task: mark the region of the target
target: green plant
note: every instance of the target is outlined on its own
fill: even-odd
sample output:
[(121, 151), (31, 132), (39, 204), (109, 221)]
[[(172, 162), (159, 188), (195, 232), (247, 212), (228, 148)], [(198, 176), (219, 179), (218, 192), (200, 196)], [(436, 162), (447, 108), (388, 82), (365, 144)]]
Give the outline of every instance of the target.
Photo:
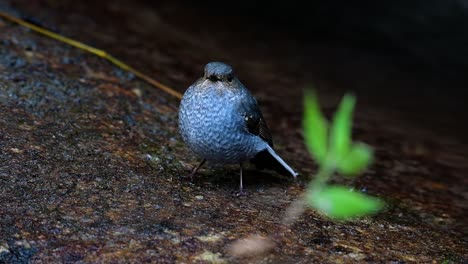
[(337, 172), (346, 177), (355, 177), (364, 171), (371, 164), (373, 157), (373, 150), (367, 144), (352, 142), (351, 137), (352, 115), (356, 101), (354, 95), (346, 94), (343, 98), (330, 124), (321, 113), (317, 97), (314, 91), (307, 91), (305, 95), (304, 108), (304, 132), (305, 142), (310, 153), (319, 166), (318, 172), (313, 180), (309, 185), (305, 197), (307, 204), (321, 213), (335, 220), (344, 220), (367, 215), (377, 212), (385, 205), (380, 199), (358, 192), (352, 191), (348, 187), (336, 185), (328, 185), (327, 182), (332, 175)]

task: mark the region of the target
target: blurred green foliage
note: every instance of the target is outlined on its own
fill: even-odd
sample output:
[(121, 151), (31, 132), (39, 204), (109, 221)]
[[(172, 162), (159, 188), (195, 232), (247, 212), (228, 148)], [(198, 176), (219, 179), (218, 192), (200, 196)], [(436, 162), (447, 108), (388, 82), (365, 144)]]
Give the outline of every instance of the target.
[(352, 124), (352, 116), (356, 100), (353, 95), (348, 94), (344, 96), (333, 117), (333, 121), (330, 125), (321, 112), (317, 97), (314, 91), (307, 91), (304, 98), (304, 132), (305, 142), (310, 153), (319, 166), (318, 173), (308, 188), (306, 196), (307, 204), (321, 213), (333, 219), (344, 220), (371, 214), (380, 211), (384, 204), (380, 199), (358, 192), (351, 191), (349, 187), (339, 186), (328, 186), (327, 181), (336, 171), (347, 177), (355, 177), (366, 170), (373, 160), (373, 153), (372, 148), (363, 143), (354, 143), (351, 138)]

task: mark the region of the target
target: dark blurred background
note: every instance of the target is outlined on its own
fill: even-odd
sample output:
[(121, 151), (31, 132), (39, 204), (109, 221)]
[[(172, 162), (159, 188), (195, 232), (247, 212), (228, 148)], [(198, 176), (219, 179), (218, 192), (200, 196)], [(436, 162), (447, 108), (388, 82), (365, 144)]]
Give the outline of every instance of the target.
[[(198, 76), (204, 63), (214, 59), (223, 59), (234, 65), (248, 83), (260, 91), (262, 83), (255, 83), (257, 73), (251, 71), (243, 62), (255, 59), (276, 65), (273, 74), (288, 76), (301, 84), (286, 89), (301, 89), (308, 83), (317, 85), (319, 89), (341, 93), (345, 91), (354, 91), (362, 98), (379, 106), (390, 108), (410, 117), (415, 114), (414, 120), (435, 129), (444, 129), (463, 137), (468, 130), (465, 121), (468, 76), (468, 2), (460, 0), (369, 1), (319, 0), (303, 2), (229, 1), (115, 1), (35, 1), (15, 0), (8, 3), (24, 15), (58, 31), (110, 51), (139, 69), (152, 69), (156, 63), (161, 63), (170, 73), (158, 78), (182, 91)], [(157, 44), (157, 50), (172, 59), (161, 60), (161, 55), (155, 59), (143, 55), (151, 52)], [(185, 75), (180, 80), (168, 77), (178, 71)], [(166, 38), (161, 32), (161, 26), (155, 27), (157, 23), (164, 24)], [(128, 50), (136, 47), (140, 49), (140, 55)], [(172, 35), (174, 29), (181, 32)]]
[[(286, 2), (273, 3), (264, 1), (253, 3), (249, 1), (238, 1), (222, 5), (220, 1), (205, 1), (201, 3), (195, 3), (188, 1), (182, 1), (208, 16), (213, 16), (232, 21), (239, 21), (261, 25), (265, 28), (288, 32), (304, 44), (310, 44), (325, 43), (331, 45), (345, 46), (374, 53), (391, 58), (402, 69), (414, 72), (413, 74), (432, 73), (421, 77), (447, 82), (445, 87), (439, 87), (435, 90), (450, 90), (454, 92), (465, 91), (465, 89), (457, 90), (466, 85), (468, 65), (468, 2), (460, 0), (368, 1), (344, 1), (340, 0), (322, 1), (315, 0), (304, 3)], [(413, 87), (422, 92), (436, 87)]]

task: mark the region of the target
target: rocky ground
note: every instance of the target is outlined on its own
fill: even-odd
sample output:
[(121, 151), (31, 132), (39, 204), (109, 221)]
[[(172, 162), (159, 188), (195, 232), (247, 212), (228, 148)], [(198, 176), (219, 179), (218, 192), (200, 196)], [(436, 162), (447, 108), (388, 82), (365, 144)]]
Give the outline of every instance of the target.
[[(45, 26), (57, 32), (103, 49), (181, 93), (201, 75), (205, 63), (217, 59), (233, 64), (238, 76), (257, 98), (272, 132), (277, 150), (302, 175), (297, 181), (268, 171), (247, 170), (245, 180), (248, 195), (240, 198), (232, 197), (238, 186), (238, 170), (236, 166), (217, 167), (206, 166), (193, 183), (183, 178), (198, 161), (183, 144), (177, 130), (178, 99), (156, 88), (102, 59), (46, 37), (0, 18), (0, 263), (118, 263), (139, 262), (174, 263), (463, 263), (468, 261), (467, 233), (468, 151), (459, 112), (450, 110), (450, 97), (406, 96), (417, 92), (409, 88), (439, 85), (430, 74), (421, 71), (412, 75), (388, 56), (383, 56), (345, 45), (307, 44), (294, 39), (286, 29), (274, 30), (230, 19), (221, 24), (216, 14), (203, 13), (193, 6), (164, 1), (150, 9), (143, 3), (94, 3), (63, 1), (0, 1), (2, 10)], [(376, 157), (372, 167), (354, 182), (337, 178), (333, 181), (353, 186), (385, 199), (387, 206), (383, 212), (372, 217), (345, 223), (334, 223), (310, 209), (291, 225), (284, 224), (287, 209), (303, 194), (305, 184), (313, 177), (316, 166), (304, 147), (301, 125), (303, 88), (316, 84), (325, 113), (331, 114), (344, 91), (355, 91), (358, 99), (353, 133), (354, 138), (374, 146)], [(243, 244), (262, 247), (252, 255), (245, 255), (237, 240), (251, 238)]]

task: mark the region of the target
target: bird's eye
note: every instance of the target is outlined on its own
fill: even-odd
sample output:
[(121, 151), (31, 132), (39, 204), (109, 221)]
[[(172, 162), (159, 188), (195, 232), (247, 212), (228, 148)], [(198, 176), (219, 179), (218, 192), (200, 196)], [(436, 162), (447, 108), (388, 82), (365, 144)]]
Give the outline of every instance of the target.
[(219, 79), (214, 75), (210, 75), (212, 76), (209, 76), (209, 80), (213, 82), (215, 82)]
[(233, 77), (231, 76), (230, 75), (227, 79), (228, 82), (232, 82), (233, 81)]

